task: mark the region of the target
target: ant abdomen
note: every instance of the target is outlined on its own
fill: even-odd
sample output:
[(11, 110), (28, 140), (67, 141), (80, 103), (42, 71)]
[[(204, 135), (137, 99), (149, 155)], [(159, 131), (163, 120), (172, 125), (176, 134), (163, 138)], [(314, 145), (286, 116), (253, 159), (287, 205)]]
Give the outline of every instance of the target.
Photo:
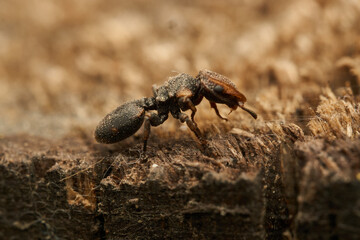
[(95, 137), (97, 141), (101, 143), (105, 143), (109, 144), (118, 142), (136, 133), (140, 128), (144, 122), (145, 110), (139, 103), (139, 101), (134, 101), (123, 104), (119, 107), (107, 115), (105, 117), (98, 125), (95, 130)]

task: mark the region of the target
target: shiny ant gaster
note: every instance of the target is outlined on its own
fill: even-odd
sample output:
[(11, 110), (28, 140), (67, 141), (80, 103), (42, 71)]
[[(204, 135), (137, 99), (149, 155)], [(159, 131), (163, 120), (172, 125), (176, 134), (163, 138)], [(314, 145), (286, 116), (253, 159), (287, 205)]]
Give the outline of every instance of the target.
[[(153, 85), (153, 97), (145, 98), (128, 102), (120, 106), (105, 117), (96, 128), (95, 133), (95, 137), (98, 142), (108, 144), (118, 142), (132, 135), (144, 124), (144, 139), (143, 151), (146, 152), (147, 141), (149, 137), (151, 126), (158, 126), (167, 120), (169, 111), (174, 118), (179, 119), (182, 123), (186, 122), (187, 125), (200, 141), (202, 145), (206, 145), (206, 141), (202, 137), (201, 133), (194, 120), (194, 117), (197, 110), (195, 106), (199, 104), (204, 97), (209, 101), (211, 106), (215, 111), (218, 117), (225, 120), (228, 120), (221, 116), (217, 108), (216, 103), (227, 105), (233, 111), (239, 107), (246, 111), (256, 120), (257, 114), (243, 106), (246, 101), (246, 97), (236, 89), (235, 85), (227, 78), (217, 73), (207, 70), (202, 70), (195, 78), (187, 74), (182, 73), (170, 78), (161, 86)], [(191, 118), (183, 112), (190, 109), (192, 111)], [(153, 112), (146, 113), (151, 110), (157, 110), (157, 113)]]

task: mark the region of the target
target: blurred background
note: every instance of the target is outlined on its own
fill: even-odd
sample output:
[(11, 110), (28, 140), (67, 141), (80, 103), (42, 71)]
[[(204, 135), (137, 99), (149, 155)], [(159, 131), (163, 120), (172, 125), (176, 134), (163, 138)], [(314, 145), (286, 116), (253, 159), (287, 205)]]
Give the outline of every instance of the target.
[[(248, 99), (248, 107), (259, 113), (259, 120), (255, 121), (247, 114), (239, 110), (229, 116), (229, 122), (225, 124), (218, 118), (205, 100), (200, 104), (196, 119), (202, 129), (228, 130), (238, 128), (254, 131), (269, 124), (286, 121), (294, 122), (300, 125), (307, 131), (309, 120), (313, 118), (324, 88), (329, 87), (336, 95), (343, 96), (349, 88), (355, 95), (359, 93), (360, 59), (360, 2), (356, 0), (227, 0), (223, 1), (187, 0), (182, 1), (166, 0), (107, 1), (95, 0), (1, 0), (0, 5), (0, 136), (24, 133), (46, 137), (59, 138), (76, 129), (91, 133), (98, 122), (109, 112), (126, 101), (152, 95), (151, 86), (155, 84), (161, 85), (169, 77), (183, 71), (195, 76), (199, 70), (206, 68), (229, 77)], [(175, 121), (171, 120), (159, 127), (173, 132), (181, 125)], [(220, 106), (220, 112), (225, 116), (229, 109)]]

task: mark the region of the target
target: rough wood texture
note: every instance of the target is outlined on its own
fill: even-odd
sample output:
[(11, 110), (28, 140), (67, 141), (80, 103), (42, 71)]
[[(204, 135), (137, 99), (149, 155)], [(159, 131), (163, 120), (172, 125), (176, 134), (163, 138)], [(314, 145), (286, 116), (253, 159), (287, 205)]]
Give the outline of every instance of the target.
[[(29, 238), (29, 234), (40, 238), (85, 239), (183, 238), (187, 239), (200, 238), (273, 239), (295, 236), (299, 239), (355, 239), (360, 235), (359, 203), (360, 182), (356, 175), (359, 169), (360, 141), (339, 140), (328, 142), (321, 140), (304, 141), (304, 136), (300, 128), (293, 124), (281, 126), (285, 133), (281, 139), (271, 135), (249, 137), (244, 132), (215, 136), (211, 143), (222, 155), (211, 157), (203, 155), (191, 141), (180, 144), (163, 142), (162, 149), (150, 151), (147, 159), (138, 158), (138, 152), (126, 151), (122, 153), (100, 146), (87, 144), (85, 139), (63, 139), (60, 144), (26, 136), (1, 139), (1, 196), (1, 213), (2, 237), (11, 236), (24, 239)], [(63, 150), (67, 145), (74, 146), (64, 154)]]
[[(122, 1), (80, 0), (74, 1), (2, 0), (0, 7), (0, 239), (290, 239), (360, 239), (360, 233), (360, 46), (359, 42), (360, 2), (347, 0), (326, 0), (182, 1), (153, 0)], [(142, 131), (115, 145), (96, 144), (93, 136), (94, 128), (103, 117), (124, 102), (151, 96), (151, 84), (161, 85), (167, 78), (182, 72), (195, 76), (202, 69), (209, 69), (228, 77), (248, 99), (247, 106), (259, 114), (256, 121), (240, 110), (232, 112), (228, 122), (221, 121), (205, 101), (198, 105), (195, 120), (210, 145), (203, 151), (190, 131), (184, 126), (170, 118), (161, 126), (151, 129), (147, 156), (142, 156)], [(220, 114), (225, 116), (229, 108), (219, 105)]]

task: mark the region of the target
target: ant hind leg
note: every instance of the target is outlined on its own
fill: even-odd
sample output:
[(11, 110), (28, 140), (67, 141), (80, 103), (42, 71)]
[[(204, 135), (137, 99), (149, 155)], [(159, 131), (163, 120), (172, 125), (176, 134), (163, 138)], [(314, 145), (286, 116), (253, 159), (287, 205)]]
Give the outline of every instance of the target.
[(144, 140), (143, 151), (144, 152), (146, 152), (147, 144), (148, 139), (151, 131), (151, 126), (157, 126), (161, 124), (165, 121), (167, 120), (168, 116), (167, 114), (159, 115), (155, 113), (152, 113), (145, 116), (144, 129), (143, 142)]

